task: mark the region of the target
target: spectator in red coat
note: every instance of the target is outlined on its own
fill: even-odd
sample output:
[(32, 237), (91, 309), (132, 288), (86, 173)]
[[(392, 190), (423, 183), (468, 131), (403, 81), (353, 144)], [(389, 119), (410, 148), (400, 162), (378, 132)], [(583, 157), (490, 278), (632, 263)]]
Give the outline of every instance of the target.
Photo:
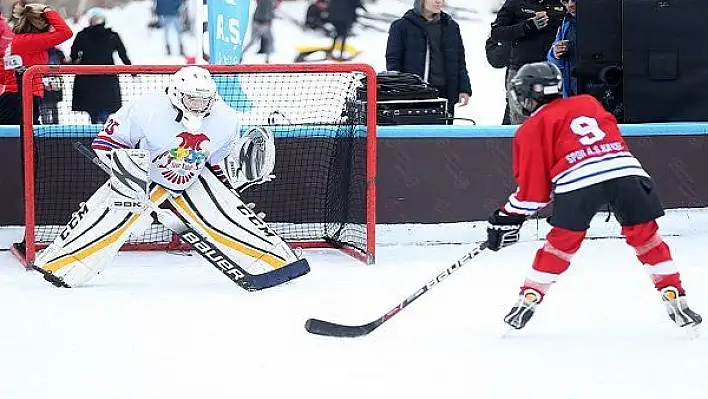
[[(21, 123), (21, 97), (15, 75), (15, 67), (29, 67), (35, 65), (47, 65), (49, 60), (48, 50), (58, 45), (72, 37), (72, 31), (57, 12), (42, 4), (17, 2), (12, 11), (13, 31), (14, 35), (4, 54), (6, 61), (0, 71), (0, 85), (5, 85), (5, 91), (0, 97), (0, 125), (14, 125)], [(38, 125), (39, 104), (44, 94), (44, 86), (40, 75), (32, 83), (32, 91), (34, 99), (34, 120)], [(13, 67), (5, 69), (8, 59), (12, 60)]]
[(5, 19), (5, 17), (0, 10), (0, 56), (4, 56), (5, 50), (11, 41), (13, 36), (12, 30)]

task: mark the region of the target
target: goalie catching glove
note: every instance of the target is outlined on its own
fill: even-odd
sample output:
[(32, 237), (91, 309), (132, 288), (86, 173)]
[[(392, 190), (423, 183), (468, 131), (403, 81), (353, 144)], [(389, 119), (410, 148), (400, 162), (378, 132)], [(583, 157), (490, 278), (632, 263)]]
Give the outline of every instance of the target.
[(230, 152), (219, 165), (226, 180), (237, 193), (240, 193), (252, 185), (261, 184), (269, 181), (276, 177), (272, 174), (275, 163), (275, 146), (272, 133), (266, 128), (258, 126), (252, 128), (243, 136), (238, 140)]
[(489, 218), (487, 230), (488, 238), (488, 249), (495, 251), (514, 244), (518, 242), (520, 238), (520, 230), (527, 216), (514, 214), (507, 214), (497, 209)]

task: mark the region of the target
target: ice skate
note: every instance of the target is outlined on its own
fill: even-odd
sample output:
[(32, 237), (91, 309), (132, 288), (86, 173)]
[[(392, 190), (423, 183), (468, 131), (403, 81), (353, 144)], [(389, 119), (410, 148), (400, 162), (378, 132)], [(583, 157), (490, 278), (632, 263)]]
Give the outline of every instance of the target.
[(668, 314), (672, 321), (680, 327), (691, 327), (694, 329), (701, 324), (702, 320), (701, 316), (689, 308), (686, 302), (685, 296), (679, 296), (678, 290), (674, 287), (670, 286), (661, 290), (661, 294)]
[(531, 318), (535, 310), (535, 308), (540, 301), (542, 296), (539, 292), (531, 288), (527, 288), (522, 293), (517, 303), (504, 318), (504, 322), (513, 328), (518, 330), (523, 328)]

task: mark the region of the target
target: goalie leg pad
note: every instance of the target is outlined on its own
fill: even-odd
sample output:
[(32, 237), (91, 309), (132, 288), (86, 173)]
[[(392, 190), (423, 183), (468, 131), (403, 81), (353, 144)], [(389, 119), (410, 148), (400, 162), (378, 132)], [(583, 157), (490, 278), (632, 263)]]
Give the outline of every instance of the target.
[[(151, 225), (153, 219), (148, 212), (132, 212), (128, 210), (113, 208), (115, 197), (108, 181), (87, 201), (81, 204), (78, 211), (73, 214), (69, 222), (51, 244), (45, 249), (39, 252), (33, 267), (45, 275), (45, 279), (59, 286), (75, 287), (83, 284), (102, 271), (113, 259), (130, 235)], [(152, 194), (153, 200), (162, 202), (169, 195), (166, 190), (157, 187)]]
[(251, 274), (260, 274), (284, 267), (299, 260), (284, 240), (250, 209), (242, 200), (215, 177), (210, 170), (204, 170), (198, 180), (193, 184), (180, 196), (169, 199), (176, 213), (218, 247), (223, 252)]

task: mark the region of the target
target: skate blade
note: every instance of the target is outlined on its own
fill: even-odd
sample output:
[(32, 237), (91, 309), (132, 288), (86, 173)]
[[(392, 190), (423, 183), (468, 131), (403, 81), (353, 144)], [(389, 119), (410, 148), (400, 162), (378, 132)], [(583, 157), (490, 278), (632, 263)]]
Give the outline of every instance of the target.
[(685, 332), (689, 339), (691, 340), (695, 340), (700, 338), (701, 334), (700, 324), (697, 325), (693, 324), (695, 325), (687, 326), (685, 328)]
[(503, 339), (509, 337), (513, 332), (519, 330), (515, 328), (505, 323), (504, 322), (504, 326), (502, 328), (503, 330), (501, 334), (501, 338)]

